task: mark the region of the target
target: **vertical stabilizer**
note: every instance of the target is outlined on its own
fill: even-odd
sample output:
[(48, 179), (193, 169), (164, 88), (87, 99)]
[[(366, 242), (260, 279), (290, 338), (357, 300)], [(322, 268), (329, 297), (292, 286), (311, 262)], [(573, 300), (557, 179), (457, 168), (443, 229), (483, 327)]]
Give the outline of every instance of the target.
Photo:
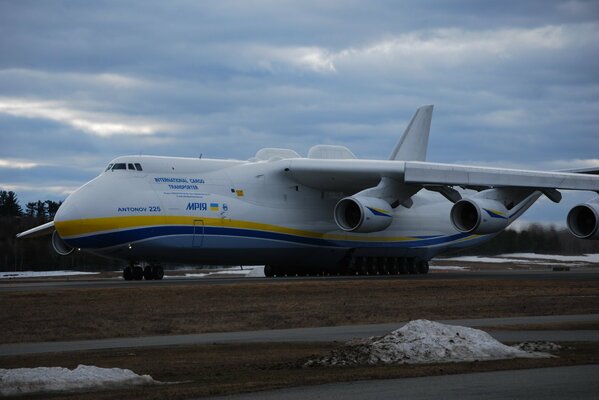
[(418, 108), (404, 132), (402, 136), (395, 146), (388, 160), (419, 161), (425, 161), (433, 109), (433, 105), (426, 105)]

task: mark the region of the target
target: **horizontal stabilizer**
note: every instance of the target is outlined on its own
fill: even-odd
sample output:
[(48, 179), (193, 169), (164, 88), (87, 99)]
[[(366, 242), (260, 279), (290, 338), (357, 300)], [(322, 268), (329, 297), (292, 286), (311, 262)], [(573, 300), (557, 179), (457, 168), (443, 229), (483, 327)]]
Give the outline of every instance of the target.
[(52, 221), (45, 224), (41, 225), (20, 233), (15, 236), (18, 238), (30, 238), (42, 236), (52, 234), (54, 230), (54, 222)]

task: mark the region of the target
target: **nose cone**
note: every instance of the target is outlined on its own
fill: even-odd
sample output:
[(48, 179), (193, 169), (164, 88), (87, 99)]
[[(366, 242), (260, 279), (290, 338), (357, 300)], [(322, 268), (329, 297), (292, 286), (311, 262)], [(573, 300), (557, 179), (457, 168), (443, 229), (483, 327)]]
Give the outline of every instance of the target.
[(73, 193), (62, 203), (54, 218), (54, 226), (60, 237), (67, 238), (78, 234), (78, 229), (81, 225), (81, 220), (85, 218), (77, 204), (75, 193)]

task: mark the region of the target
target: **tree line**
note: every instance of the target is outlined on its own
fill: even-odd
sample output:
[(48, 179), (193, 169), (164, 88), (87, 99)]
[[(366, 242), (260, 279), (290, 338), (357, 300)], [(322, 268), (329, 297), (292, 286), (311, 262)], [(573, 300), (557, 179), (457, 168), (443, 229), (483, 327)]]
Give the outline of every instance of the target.
[(16, 234), (53, 220), (54, 216), (62, 203), (50, 200), (31, 202), (27, 203), (24, 211), (20, 204), (16, 192), (0, 190), (0, 271), (49, 270), (71, 269), (84, 270), (108, 270), (121, 268), (123, 262), (110, 260), (84, 252), (75, 251), (70, 256), (60, 256), (53, 249), (51, 243), (51, 236), (22, 239), (16, 239)]
[[(61, 256), (54, 252), (51, 245), (50, 236), (27, 239), (16, 239), (16, 234), (52, 220), (62, 202), (47, 200), (27, 203), (24, 212), (15, 192), (0, 190), (0, 271), (44, 270), (61, 269), (96, 270), (120, 269), (126, 262), (106, 259), (84, 252), (75, 251), (70, 256)], [(569, 255), (599, 253), (599, 241), (594, 241), (577, 239), (564, 229), (539, 225), (532, 225), (522, 230), (507, 229), (491, 240), (481, 245), (456, 251), (451, 254), (459, 255), (493, 255), (518, 252)]]

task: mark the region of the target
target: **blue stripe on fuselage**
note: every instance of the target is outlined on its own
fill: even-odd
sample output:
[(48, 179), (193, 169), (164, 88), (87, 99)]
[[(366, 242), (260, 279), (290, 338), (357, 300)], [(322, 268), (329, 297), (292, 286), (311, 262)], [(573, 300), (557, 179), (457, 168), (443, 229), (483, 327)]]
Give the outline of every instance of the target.
[[(390, 242), (379, 242), (352, 240), (343, 240), (307, 237), (282, 233), (239, 228), (219, 227), (204, 226), (203, 231), (204, 237), (215, 236), (244, 237), (288, 242), (296, 244), (336, 247), (420, 247), (437, 245), (465, 238), (472, 235), (463, 233), (446, 236), (414, 236), (413, 239)], [(161, 226), (137, 228), (120, 231), (96, 234), (65, 239), (68, 244), (74, 247), (89, 249), (98, 249), (127, 244), (159, 237), (189, 235), (194, 235), (194, 226), (173, 226)]]

